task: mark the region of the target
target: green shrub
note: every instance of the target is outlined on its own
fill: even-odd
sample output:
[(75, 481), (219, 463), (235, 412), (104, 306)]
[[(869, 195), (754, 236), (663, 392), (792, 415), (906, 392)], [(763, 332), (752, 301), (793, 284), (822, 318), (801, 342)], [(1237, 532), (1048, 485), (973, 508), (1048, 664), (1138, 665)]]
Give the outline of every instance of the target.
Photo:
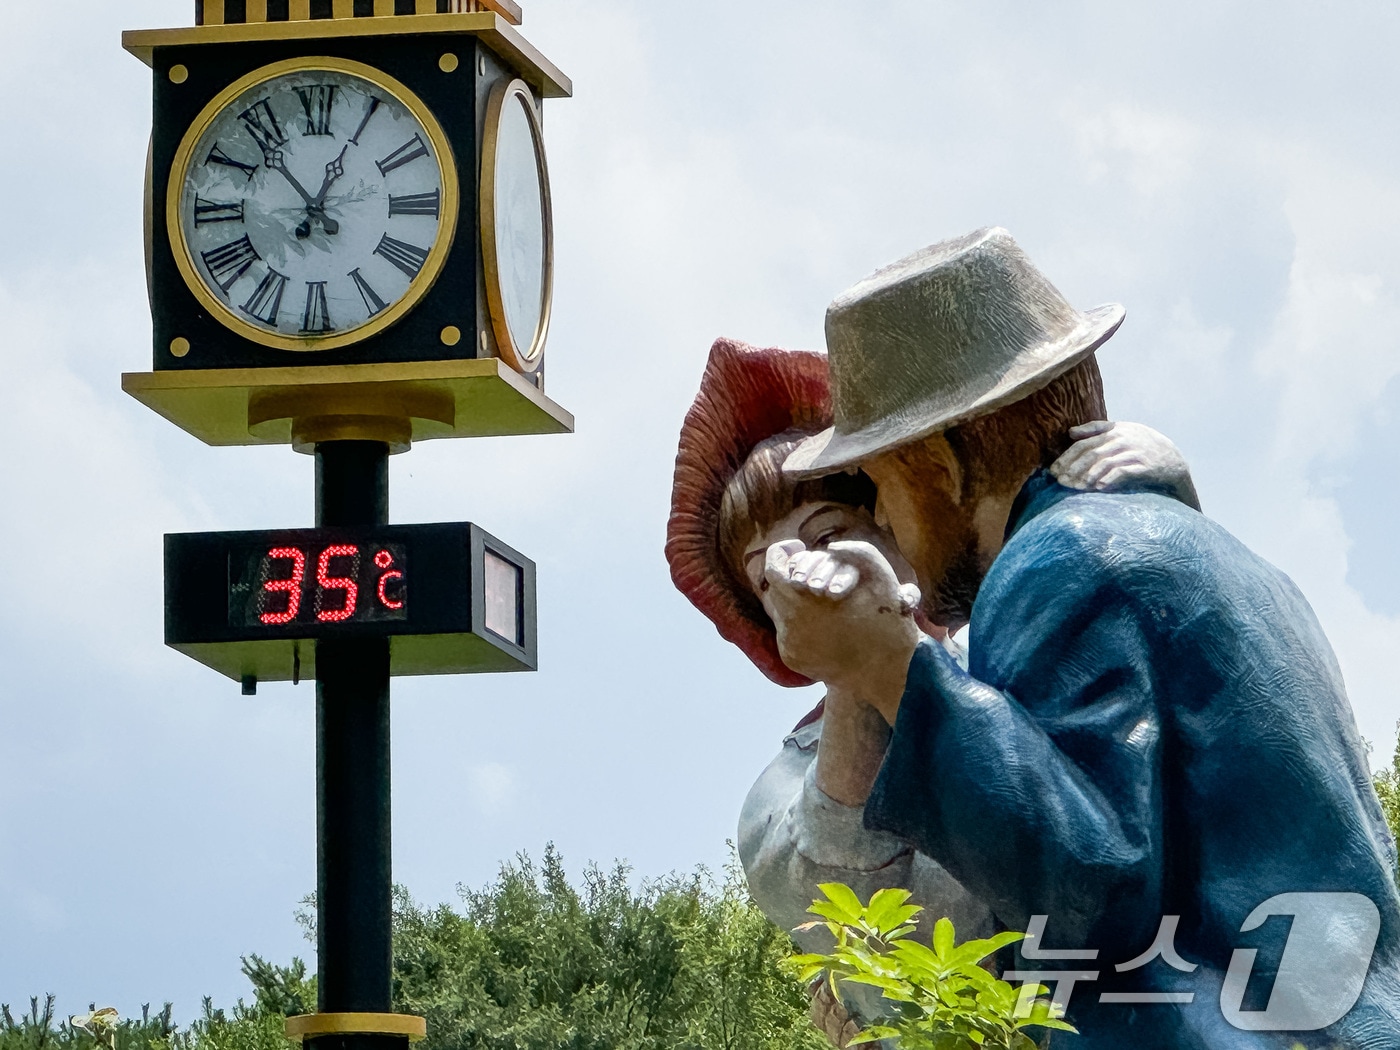
[(285, 1016), (257, 1005), (248, 1006), (240, 999), (229, 1014), (213, 1007), (210, 998), (203, 999), (202, 1016), (183, 1031), (172, 1032), (164, 1041), (151, 1041), (148, 1050), (293, 1050), (294, 1045), (284, 1037)]
[(819, 886), (826, 899), (814, 901), (809, 911), (820, 918), (806, 927), (825, 926), (835, 942), (830, 953), (797, 954), (788, 964), (802, 982), (821, 976), (839, 998), (843, 983), (865, 984), (879, 989), (894, 1011), (888, 1023), (868, 1028), (850, 1041), (852, 1046), (890, 1038), (902, 1050), (1037, 1050), (1027, 1028), (1077, 1031), (1058, 1016), (1061, 1012), (1046, 996), (1044, 985), (1025, 985), (1018, 990), (982, 966), (984, 960), (1026, 935), (1013, 931), (956, 945), (953, 923), (946, 917), (937, 920), (929, 946), (914, 940), (914, 919), (924, 908), (907, 903), (911, 894), (903, 889), (879, 889), (865, 905), (848, 885), (830, 883)]
[[(524, 855), (504, 866), (495, 882), (478, 891), (460, 890), (460, 908), (420, 906), (401, 887), (395, 891), (393, 997), (395, 1010), (427, 1017), (428, 1037), (416, 1050), (829, 1050), (808, 1020), (808, 994), (780, 968), (793, 947), (789, 936), (769, 923), (750, 900), (736, 865), (719, 884), (703, 872), (648, 881), (633, 889), (626, 867), (587, 868), (578, 889), (571, 885), (552, 846), (538, 866)], [(285, 1016), (315, 1011), (316, 986), (300, 959), (280, 967), (252, 954), (242, 962), (254, 992), (251, 1005), (241, 1000), (227, 1013), (205, 1000), (202, 1016), (182, 1031), (170, 1023), (170, 1006), (154, 1017), (119, 1021), (95, 1034), (54, 1018), (52, 997), (16, 1022), (6, 1006), (0, 1016), (0, 1050), (293, 1050), (282, 1034)], [(314, 939), (314, 909), (298, 916)]]
[(647, 882), (633, 890), (625, 867), (586, 869), (580, 889), (569, 884), (557, 853), (550, 847), (538, 867), (525, 856), (503, 867), (497, 881), (480, 891), (460, 891), (462, 909), (419, 907), (401, 892), (397, 898), (394, 941), (396, 1010), (427, 1016), (429, 1036), (424, 1050), (822, 1050), (827, 1045), (808, 1023), (808, 995), (780, 969), (792, 946), (789, 936), (768, 922), (749, 899), (739, 871), (733, 865), (718, 886), (704, 872)]

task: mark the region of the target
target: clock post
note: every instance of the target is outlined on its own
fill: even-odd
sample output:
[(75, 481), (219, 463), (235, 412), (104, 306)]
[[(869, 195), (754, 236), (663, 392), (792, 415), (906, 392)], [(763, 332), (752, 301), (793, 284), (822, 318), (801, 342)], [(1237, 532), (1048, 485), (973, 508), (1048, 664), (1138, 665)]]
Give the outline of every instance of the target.
[[(391, 1014), (392, 922), (390, 730), (390, 638), (321, 639), (316, 642), (316, 752), (318, 1013), (331, 1016), (349, 1013)], [(382, 526), (388, 524), (388, 446), (378, 442), (330, 441), (316, 446), (316, 525), (321, 526)]]
[(123, 44), (154, 71), (154, 124), (147, 172), (146, 249), (153, 322), (153, 370), (122, 376), (125, 391), (210, 445), (284, 444), (315, 457), (315, 524), (310, 528), (165, 536), (165, 642), (256, 693), (259, 682), (315, 679), (316, 691), (318, 1012), (287, 1020), (287, 1035), (327, 1050), (386, 1050), (426, 1036), (424, 1019), (392, 1012), (390, 678), (536, 669), (535, 565), (471, 522), (389, 525), (389, 459), (419, 440), (571, 432), (574, 418), (544, 393), (544, 356), (553, 286), (552, 211), (540, 116), (545, 99), (570, 95), (569, 80), (523, 38), (514, 0), (195, 0), (194, 27), (124, 33)]

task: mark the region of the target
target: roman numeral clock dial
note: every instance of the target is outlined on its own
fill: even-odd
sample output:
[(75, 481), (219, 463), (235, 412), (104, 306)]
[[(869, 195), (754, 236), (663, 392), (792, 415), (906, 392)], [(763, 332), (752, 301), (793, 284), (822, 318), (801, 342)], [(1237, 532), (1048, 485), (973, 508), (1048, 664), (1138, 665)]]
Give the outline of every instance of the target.
[(176, 262), (194, 294), (215, 317), (243, 336), (273, 348), (311, 350), (345, 346), (383, 330), (413, 307), (436, 279), (450, 247), (457, 216), (457, 177), (450, 147), (434, 117), (406, 87), (366, 65), (322, 57), (278, 63), (245, 77), (215, 98), (186, 133), (172, 168), (166, 218)]

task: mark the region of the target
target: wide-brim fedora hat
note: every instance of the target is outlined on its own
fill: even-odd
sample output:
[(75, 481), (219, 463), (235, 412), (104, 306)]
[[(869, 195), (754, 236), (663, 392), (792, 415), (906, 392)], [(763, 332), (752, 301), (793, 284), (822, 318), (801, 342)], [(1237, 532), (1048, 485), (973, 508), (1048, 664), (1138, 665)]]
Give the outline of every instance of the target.
[(1108, 304), (1085, 311), (1076, 310), (1033, 264), (1004, 228), (987, 228), (924, 249), (879, 270), (836, 298), (827, 309), (825, 326), (832, 386), (833, 425), (800, 445), (785, 462), (784, 471), (799, 477), (814, 477), (851, 467), (872, 457), (1009, 405), (1039, 390), (1089, 356), (1118, 329), (1125, 314), (1121, 304)]

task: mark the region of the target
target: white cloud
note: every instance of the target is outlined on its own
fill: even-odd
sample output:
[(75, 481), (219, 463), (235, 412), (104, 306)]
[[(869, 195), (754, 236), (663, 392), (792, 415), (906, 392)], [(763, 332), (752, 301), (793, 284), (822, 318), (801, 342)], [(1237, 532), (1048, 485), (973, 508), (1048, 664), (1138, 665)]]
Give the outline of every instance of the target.
[(1068, 115), (1067, 120), (1074, 129), (1088, 180), (1097, 183), (1120, 169), (1135, 192), (1144, 196), (1155, 196), (1164, 190), (1177, 187), (1191, 176), (1197, 167), (1202, 136), (1195, 124), (1175, 114), (1152, 112), (1136, 106), (1112, 105), (1083, 115)]
[(1306, 461), (1345, 454), (1355, 437), (1356, 424), (1384, 393), (1387, 384), (1400, 373), (1400, 247), (1393, 238), (1400, 227), (1400, 181), (1394, 172), (1376, 172), (1299, 152), (1285, 157), (1290, 183), (1285, 209), (1295, 240), (1285, 301), (1277, 316), (1275, 333), (1257, 356), (1262, 374), (1283, 381), (1280, 418), (1297, 424), (1281, 432), (1280, 455)]
[(493, 817), (500, 816), (510, 808), (517, 795), (517, 778), (515, 772), (510, 766), (500, 763), (486, 763), (472, 767), (469, 773), (469, 780), (475, 805), (482, 814)]

